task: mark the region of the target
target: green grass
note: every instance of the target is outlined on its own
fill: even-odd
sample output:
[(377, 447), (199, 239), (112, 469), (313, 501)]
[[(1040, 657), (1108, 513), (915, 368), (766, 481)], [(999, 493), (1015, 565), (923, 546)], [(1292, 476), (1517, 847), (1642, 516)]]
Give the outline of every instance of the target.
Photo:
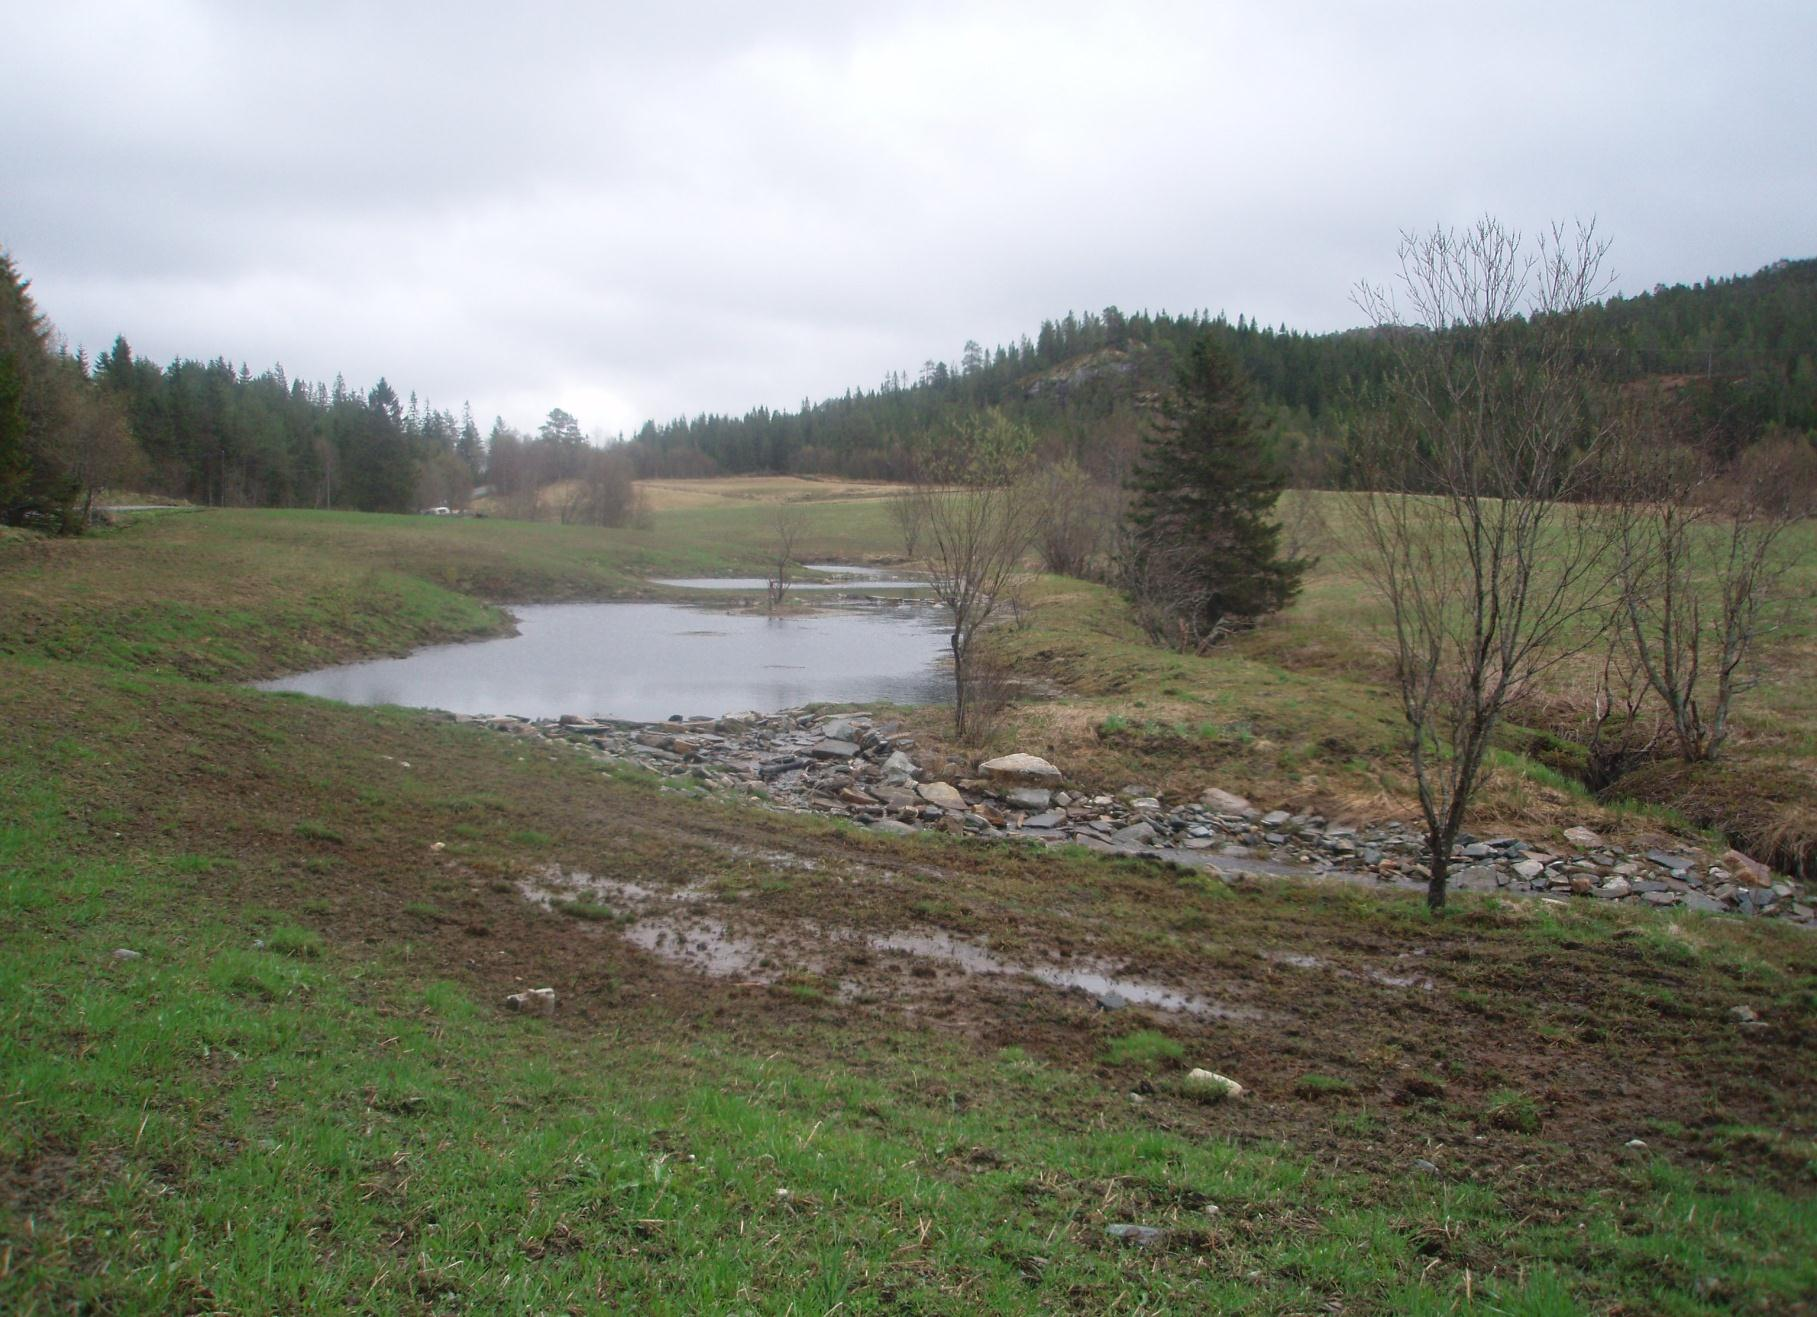
[(1303, 1097), (1318, 1098), (1347, 1096), (1355, 1092), (1355, 1086), (1348, 1080), (1343, 1078), (1313, 1073), (1307, 1073), (1295, 1081), (1295, 1092)]
[(1484, 1109), (1485, 1120), (1495, 1128), (1531, 1135), (1539, 1132), (1542, 1124), (1539, 1108), (1530, 1096), (1509, 1090), (1501, 1090), (1491, 1095)]
[(1181, 1042), (1157, 1031), (1144, 1029), (1111, 1039), (1104, 1048), (1104, 1062), (1114, 1066), (1131, 1066), (1150, 1070), (1178, 1066), (1185, 1061), (1185, 1048)]

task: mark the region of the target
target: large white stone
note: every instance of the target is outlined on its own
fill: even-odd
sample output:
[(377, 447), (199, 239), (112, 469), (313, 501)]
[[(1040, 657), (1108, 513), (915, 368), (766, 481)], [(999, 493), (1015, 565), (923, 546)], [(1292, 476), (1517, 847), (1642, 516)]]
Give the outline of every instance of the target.
[(1246, 1091), (1243, 1086), (1236, 1081), (1220, 1074), (1205, 1069), (1195, 1068), (1188, 1073), (1184, 1081), (1184, 1087), (1190, 1093), (1202, 1099), (1214, 1101), (1243, 1096)]
[(1060, 770), (1044, 759), (1025, 753), (1015, 753), (984, 762), (979, 770), (995, 782), (1040, 786), (1054, 786), (1063, 779)]
[(915, 789), (923, 800), (944, 809), (962, 810), (966, 808), (966, 801), (959, 791), (948, 783), (936, 781), (921, 784)]
[(1201, 803), (1215, 813), (1240, 816), (1246, 818), (1254, 817), (1257, 812), (1247, 799), (1216, 787), (1205, 789), (1201, 796)]

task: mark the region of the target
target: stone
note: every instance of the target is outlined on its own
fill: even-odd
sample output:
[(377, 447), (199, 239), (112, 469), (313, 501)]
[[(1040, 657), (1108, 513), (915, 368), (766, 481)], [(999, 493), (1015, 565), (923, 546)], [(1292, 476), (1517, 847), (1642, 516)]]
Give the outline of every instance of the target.
[(1481, 859), (1490, 857), (1494, 852), (1495, 848), (1486, 843), (1477, 842), (1466, 846), (1461, 851), (1464, 858), (1471, 859)]
[(918, 770), (912, 759), (900, 750), (894, 750), (884, 761), (881, 767), (885, 778), (904, 783), (913, 780)]
[(1257, 811), (1247, 799), (1216, 787), (1211, 787), (1202, 792), (1200, 799), (1201, 804), (1217, 813), (1252, 818), (1256, 815)]
[(1140, 846), (1152, 840), (1156, 834), (1154, 827), (1145, 820), (1118, 830), (1111, 835), (1110, 840), (1116, 846)]
[(1513, 870), (1516, 876), (1529, 881), (1540, 877), (1545, 871), (1544, 864), (1532, 859), (1527, 859), (1516, 863)]
[(1730, 1008), (1728, 1013), (1731, 1019), (1740, 1024), (1747, 1024), (1756, 1022), (1759, 1018), (1757, 1012), (1752, 1008), (1744, 1004), (1740, 1004)]
[(839, 759), (850, 759), (859, 753), (859, 746), (852, 741), (828, 738), (817, 743), (808, 751), (814, 758), (830, 760)]
[(1645, 858), (1653, 863), (1674, 873), (1679, 873), (1689, 870), (1693, 862), (1688, 856), (1655, 850), (1647, 853)]
[(822, 737), (829, 740), (850, 741), (857, 739), (856, 731), (852, 723), (843, 719), (831, 719), (821, 725), (817, 730)]
[(1267, 828), (1278, 828), (1290, 822), (1292, 817), (1288, 811), (1282, 810), (1276, 810), (1263, 815), (1259, 821), (1261, 825)]
[(1410, 1164), (1413, 1169), (1423, 1174), (1435, 1177), (1441, 1175), (1440, 1168), (1434, 1163), (1424, 1158), (1415, 1158)]
[(1066, 822), (1067, 817), (1064, 812), (1052, 811), (1031, 816), (1024, 820), (1023, 827), (1030, 829), (1046, 830), (1057, 828)]
[(1631, 885), (1625, 877), (1616, 876), (1601, 886), (1594, 889), (1594, 893), (1597, 897), (1607, 899), (1619, 899), (1628, 896), (1631, 891)]
[(911, 825), (894, 819), (884, 818), (875, 821), (869, 825), (870, 830), (886, 835), (902, 837), (915, 834), (918, 830)]
[(1680, 894), (1672, 891), (1652, 891), (1644, 894), (1642, 899), (1649, 904), (1656, 907), (1668, 907), (1678, 904), (1681, 899)]
[(1130, 808), (1142, 811), (1157, 811), (1161, 809), (1161, 803), (1158, 798), (1151, 796), (1145, 796), (1130, 799)]
[(922, 800), (944, 809), (962, 810), (966, 808), (966, 801), (959, 791), (948, 783), (936, 781), (919, 785), (916, 789)]
[(140, 952), (127, 948), (117, 948), (110, 953), (113, 960), (120, 961), (135, 961), (143, 958)]
[(1052, 793), (1044, 788), (1025, 788), (1012, 789), (1006, 792), (1003, 798), (1011, 806), (1019, 809), (1040, 811), (1048, 809), (1052, 799)]
[(552, 1015), (556, 1007), (556, 994), (552, 988), (543, 987), (512, 994), (506, 997), (505, 1003), (509, 1009), (529, 1014)]
[(1202, 1068), (1195, 1068), (1186, 1075), (1182, 1085), (1185, 1091), (1192, 1095), (1208, 1101), (1218, 1101), (1243, 1097), (1246, 1091), (1244, 1087), (1236, 1081), (1225, 1076)]
[(1585, 826), (1574, 826), (1564, 830), (1563, 836), (1566, 841), (1581, 849), (1601, 847), (1604, 843), (1600, 835)]
[(987, 761), (980, 765), (980, 772), (995, 782), (1019, 785), (1050, 786), (1058, 784), (1062, 778), (1060, 770), (1044, 759), (1025, 753), (1015, 753)]
[(1723, 865), (1742, 881), (1755, 885), (1763, 885), (1771, 882), (1771, 871), (1767, 866), (1736, 850), (1732, 849), (1725, 852), (1722, 858)]
[(1164, 1242), (1167, 1236), (1167, 1231), (1155, 1227), (1130, 1223), (1116, 1223), (1106, 1227), (1107, 1235), (1118, 1242), (1144, 1248), (1154, 1247)]

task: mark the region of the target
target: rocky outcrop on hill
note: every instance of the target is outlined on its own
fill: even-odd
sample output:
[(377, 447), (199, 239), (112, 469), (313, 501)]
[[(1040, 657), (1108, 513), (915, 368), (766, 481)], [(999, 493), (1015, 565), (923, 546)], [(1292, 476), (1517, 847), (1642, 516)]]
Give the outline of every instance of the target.
[[(1034, 755), (1015, 754), (985, 761), (972, 772), (953, 764), (939, 770), (917, 762), (914, 738), (897, 724), (857, 713), (829, 716), (804, 709), (648, 724), (580, 718), (460, 717), (503, 732), (564, 745), (604, 763), (633, 765), (704, 789), (751, 794), (775, 808), (837, 815), (882, 832), (903, 836), (925, 828), (980, 837), (1013, 837), (1167, 861), (1217, 872), (1233, 882), (1245, 875), (1300, 876), (1417, 887), (1429, 877), (1419, 831), (1399, 821), (1355, 825), (1292, 809), (1261, 810), (1239, 795), (1211, 786), (1197, 800), (1163, 803), (1159, 793), (1135, 783), (1111, 793), (1067, 789), (1061, 769)], [(1815, 922), (1803, 890), (1735, 851), (1717, 857), (1682, 847), (1630, 851), (1610, 844), (1588, 828), (1572, 827), (1553, 843), (1532, 843), (1516, 837), (1460, 837), (1450, 877), (1456, 889), (1613, 901)]]

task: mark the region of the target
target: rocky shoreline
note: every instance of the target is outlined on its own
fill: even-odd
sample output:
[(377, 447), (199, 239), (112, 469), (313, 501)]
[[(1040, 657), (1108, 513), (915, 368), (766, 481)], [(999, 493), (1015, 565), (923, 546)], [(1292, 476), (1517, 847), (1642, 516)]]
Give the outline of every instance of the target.
[[(922, 765), (915, 760), (915, 739), (897, 724), (858, 713), (830, 716), (805, 709), (648, 724), (565, 715), (559, 719), (459, 715), (456, 720), (568, 748), (607, 765), (630, 765), (704, 789), (753, 796), (774, 808), (844, 817), (880, 832), (904, 836), (925, 829), (993, 838), (1010, 837), (1185, 864), (1237, 881), (1247, 875), (1290, 876), (1422, 889), (1429, 876), (1418, 831), (1399, 821), (1357, 826), (1287, 809), (1261, 810), (1239, 796), (1210, 786), (1194, 801), (1169, 803), (1139, 784), (1108, 794), (1069, 790), (1059, 769), (1036, 756), (1015, 754), (977, 764)], [(1451, 872), (1452, 888), (1568, 899), (1624, 901), (1754, 917), (1776, 917), (1812, 926), (1817, 916), (1804, 890), (1736, 850), (1714, 856), (1692, 848), (1624, 850), (1580, 826), (1545, 844), (1512, 837), (1460, 837)]]

